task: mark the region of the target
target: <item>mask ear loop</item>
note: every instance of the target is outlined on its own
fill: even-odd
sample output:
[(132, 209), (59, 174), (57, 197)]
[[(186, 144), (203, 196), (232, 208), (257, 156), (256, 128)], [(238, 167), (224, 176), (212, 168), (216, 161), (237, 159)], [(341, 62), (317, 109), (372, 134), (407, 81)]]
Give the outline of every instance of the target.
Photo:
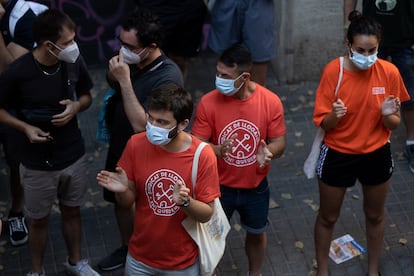
[(178, 123), (175, 128), (174, 126), (174, 129), (171, 130), (168, 135), (168, 138), (173, 139), (177, 137), (178, 133)]

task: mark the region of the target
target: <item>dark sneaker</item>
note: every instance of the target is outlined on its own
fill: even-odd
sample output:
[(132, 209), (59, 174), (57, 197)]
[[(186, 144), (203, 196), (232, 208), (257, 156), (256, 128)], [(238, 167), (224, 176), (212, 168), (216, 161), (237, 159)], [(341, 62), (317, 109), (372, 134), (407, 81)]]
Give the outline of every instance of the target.
[(11, 244), (14, 246), (18, 246), (23, 244), (27, 242), (28, 240), (28, 229), (26, 225), (25, 219), (23, 215), (20, 215), (16, 216), (8, 216), (9, 233)]
[(414, 174), (414, 145), (407, 145), (406, 147), (406, 151), (408, 163), (409, 170)]
[(128, 247), (124, 245), (117, 249), (109, 255), (99, 262), (98, 266), (100, 270), (105, 271), (110, 271), (118, 269), (124, 266), (126, 261), (126, 257), (128, 252)]

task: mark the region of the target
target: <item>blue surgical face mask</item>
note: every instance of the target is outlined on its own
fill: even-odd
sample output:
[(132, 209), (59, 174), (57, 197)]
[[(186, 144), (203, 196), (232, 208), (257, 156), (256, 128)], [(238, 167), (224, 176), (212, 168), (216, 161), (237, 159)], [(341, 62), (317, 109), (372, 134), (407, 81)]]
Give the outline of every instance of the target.
[(244, 82), (238, 87), (236, 87), (234, 86), (235, 82), (244, 74), (241, 74), (240, 76), (235, 79), (227, 79), (221, 78), (217, 76), (215, 81), (216, 89), (223, 94), (227, 96), (231, 96), (238, 92), (244, 83)]
[(350, 49), (351, 53), (349, 56), (349, 58), (359, 69), (366, 70), (372, 66), (377, 60), (377, 52), (374, 54), (367, 56), (364, 55), (357, 52), (354, 52), (351, 47)]
[(177, 136), (177, 133), (173, 134), (170, 133), (178, 126), (176, 126), (170, 129), (167, 129), (159, 127), (153, 125), (149, 122), (147, 122), (146, 127), (146, 135), (149, 142), (155, 145), (165, 145), (167, 144), (173, 139)]

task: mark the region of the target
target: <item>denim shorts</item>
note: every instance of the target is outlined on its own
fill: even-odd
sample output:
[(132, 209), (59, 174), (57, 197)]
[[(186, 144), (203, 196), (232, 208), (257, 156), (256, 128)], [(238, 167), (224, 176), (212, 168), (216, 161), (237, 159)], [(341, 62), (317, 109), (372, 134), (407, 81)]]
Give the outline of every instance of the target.
[(166, 270), (154, 268), (147, 265), (135, 259), (128, 253), (126, 260), (124, 275), (126, 276), (133, 275), (142, 275), (142, 276), (146, 275), (151, 276), (149, 275), (170, 276), (180, 276), (195, 275), (199, 275), (199, 271), (200, 269), (198, 260), (192, 265), (184, 269), (180, 270)]
[(228, 219), (230, 220), (235, 210), (239, 213), (242, 227), (248, 232), (254, 234), (259, 234), (266, 231), (268, 224), (268, 213), (270, 194), (267, 178), (265, 177), (257, 187), (253, 189), (245, 189), (231, 188), (221, 185), (220, 184), (221, 196), (220, 201)]
[(210, 32), (208, 38), (208, 45), (215, 53), (221, 53), (231, 46), (237, 43), (241, 43), (248, 48), (251, 53), (253, 62), (268, 62), (276, 56), (275, 13), (274, 8), (274, 4), (272, 0), (221, 0), (215, 2), (211, 15), (211, 23)]
[(392, 48), (388, 47), (386, 48), (380, 48), (379, 57), (386, 59), (390, 57), (392, 62), (399, 70), (409, 94), (411, 99), (408, 101), (402, 103), (403, 108), (414, 110), (414, 51), (411, 47), (403, 48)]

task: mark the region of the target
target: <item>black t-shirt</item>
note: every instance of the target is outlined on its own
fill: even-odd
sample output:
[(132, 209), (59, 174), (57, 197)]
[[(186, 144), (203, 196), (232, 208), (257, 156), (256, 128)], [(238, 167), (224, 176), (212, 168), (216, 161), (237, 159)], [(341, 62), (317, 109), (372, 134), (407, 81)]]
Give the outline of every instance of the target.
[[(131, 77), (135, 94), (140, 103), (145, 107), (147, 98), (153, 89), (164, 83), (174, 83), (180, 86), (183, 86), (183, 79), (178, 66), (164, 55), (163, 54), (150, 64), (141, 70), (135, 65), (130, 65)], [(108, 156), (115, 156), (116, 160), (108, 163), (116, 163), (120, 157), (127, 142), (134, 133), (133, 129), (125, 113), (122, 101), (122, 96), (116, 83), (110, 83), (110, 85), (118, 91), (111, 97), (108, 103), (106, 114), (106, 121), (111, 135)], [(107, 168), (106, 169), (112, 170), (115, 168)]]
[(377, 20), (383, 27), (383, 31), (382, 46), (387, 47), (405, 48), (414, 45), (414, 0), (379, 1), (365, 0), (363, 2), (363, 14)]
[[(58, 103), (63, 99), (70, 99), (74, 100), (84, 94), (88, 94), (93, 85), (85, 64), (81, 57), (73, 64), (61, 62), (61, 67), (55, 74), (47, 75), (43, 72), (41, 67), (35, 60), (31, 52), (14, 61), (0, 77), (0, 106), (3, 108), (12, 108), (16, 110), (18, 118), (24, 121), (28, 121), (22, 111), (25, 110), (48, 110), (63, 107)], [(45, 131), (49, 131), (54, 140), (50, 142), (34, 144), (25, 137), (22, 147), (22, 164), (29, 168), (41, 170), (60, 170), (70, 165), (82, 156), (85, 152), (84, 142), (75, 116), (72, 120), (65, 125), (60, 127), (53, 126), (50, 124), (31, 122), (29, 124), (37, 126)]]

